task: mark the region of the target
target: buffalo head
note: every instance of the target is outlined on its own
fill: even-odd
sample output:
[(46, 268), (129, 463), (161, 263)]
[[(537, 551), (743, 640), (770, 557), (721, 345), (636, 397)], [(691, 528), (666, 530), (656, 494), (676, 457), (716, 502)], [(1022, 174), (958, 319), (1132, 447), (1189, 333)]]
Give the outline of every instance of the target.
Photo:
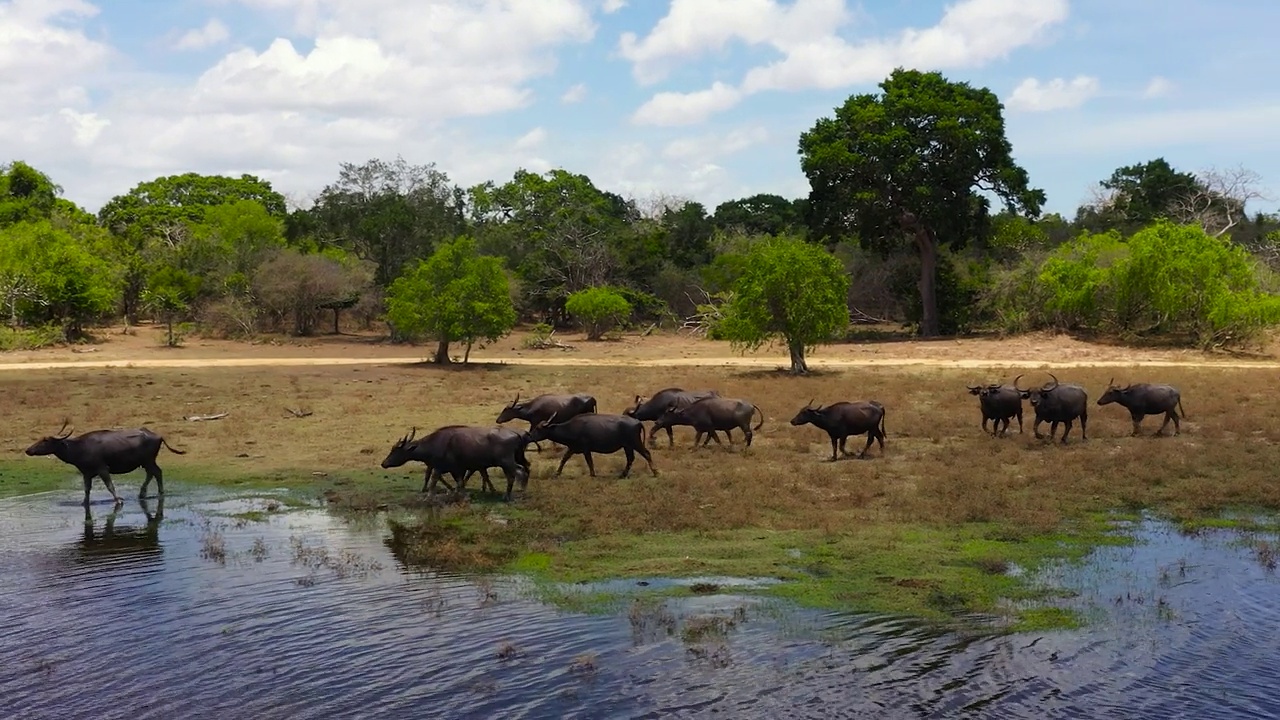
[(676, 403), (670, 403), (664, 410), (661, 415), (655, 422), (652, 429), (653, 432), (672, 426), (675, 422), (685, 417), (686, 409), (678, 407)]
[(1050, 373), (1049, 374), (1053, 381), (1044, 385), (1040, 389), (1033, 388), (1023, 389), (1017, 384), (1022, 375), (1018, 375), (1014, 382), (1014, 386), (1019, 392), (1023, 399), (1028, 399), (1033, 407), (1037, 406), (1048, 394), (1058, 387), (1059, 382), (1054, 374)]
[(553, 425), (558, 412), (553, 414), (545, 420), (531, 427), (529, 431), (522, 437), (525, 439), (526, 444), (539, 442), (548, 438), (550, 429)]
[(520, 394), (518, 392), (515, 398), (510, 405), (506, 406), (498, 416), (496, 422), (500, 424), (520, 418), (520, 411), (522, 408), (519, 403)]
[(1002, 388), (1001, 384), (996, 383), (985, 386), (966, 386), (969, 393), (976, 396), (986, 396), (997, 392)]
[(623, 411), (623, 415), (630, 417), (634, 417), (642, 404), (643, 398), (639, 395), (635, 395), (635, 405)]
[(36, 456), (55, 455), (66, 446), (66, 441), (70, 436), (73, 430), (69, 427), (69, 420), (65, 420), (58, 433), (52, 436), (46, 436), (36, 442), (26, 449), (25, 454), (29, 456)]
[(821, 406), (815, 407), (813, 405), (814, 399), (811, 399), (797, 414), (789, 423), (793, 426), (799, 426), (808, 423), (813, 423), (815, 419), (821, 417)]
[(401, 466), (413, 458), (410, 457), (414, 448), (413, 441), (416, 435), (416, 426), (411, 429), (411, 432), (400, 439), (393, 445), (388, 455), (381, 463), (381, 467), (385, 469), (389, 468)]
[(1120, 401), (1130, 390), (1130, 386), (1126, 386), (1122, 388), (1114, 384), (1114, 377), (1108, 381), (1107, 389), (1097, 401), (1098, 406), (1104, 405)]

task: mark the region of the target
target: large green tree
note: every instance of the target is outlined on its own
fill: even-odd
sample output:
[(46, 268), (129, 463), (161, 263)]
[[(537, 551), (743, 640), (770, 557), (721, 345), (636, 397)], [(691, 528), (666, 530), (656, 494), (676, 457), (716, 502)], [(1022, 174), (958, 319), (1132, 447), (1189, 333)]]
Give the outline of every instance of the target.
[(715, 227), (722, 230), (737, 231), (753, 235), (773, 235), (800, 232), (805, 229), (805, 214), (807, 207), (807, 199), (789, 200), (775, 194), (761, 193), (744, 198), (726, 201), (716, 207), (713, 217)]
[(1116, 229), (1126, 232), (1131, 232), (1162, 218), (1169, 217), (1177, 204), (1202, 189), (1194, 174), (1176, 170), (1162, 156), (1144, 163), (1125, 166), (1115, 169), (1110, 177), (1099, 183), (1103, 193), (1095, 201), (1078, 209), (1076, 219), (1078, 225), (1093, 231)]
[(849, 322), (847, 299), (849, 280), (840, 261), (822, 247), (795, 237), (782, 236), (765, 238), (754, 243), (745, 255), (741, 273), (734, 284), (732, 297), (722, 309), (723, 317), (716, 329), (736, 347), (751, 350), (779, 337), (788, 347), (792, 373), (807, 374), (806, 352), (820, 344), (836, 339), (847, 329)]
[(508, 333), (515, 324), (516, 316), (501, 258), (480, 255), (475, 240), (469, 237), (462, 237), (441, 244), (429, 258), (411, 267), (391, 284), (387, 297), (387, 316), (397, 332), (410, 336), (428, 336), (438, 341), (434, 362), (445, 364), (450, 362), (449, 345), (454, 342), (465, 342), (464, 363), (468, 362), (473, 343), (484, 339), (495, 341)]
[(1006, 133), (1001, 102), (990, 90), (947, 80), (940, 73), (898, 69), (880, 84), (882, 93), (853, 95), (828, 118), (822, 118), (799, 139), (803, 170), (809, 179), (811, 223), (817, 237), (830, 239), (853, 234), (866, 244), (897, 242), (905, 236), (913, 242), (920, 261), (921, 335), (934, 336), (940, 333), (936, 286), (940, 242), (959, 248), (986, 226), (989, 210), (985, 192), (998, 198), (1012, 211), (1037, 217), (1045, 199), (1044, 191), (1030, 187), (1027, 172), (1015, 163)]
[(411, 165), (400, 156), (393, 161), (373, 159), (361, 165), (341, 163), (338, 180), (322, 190), (314, 206), (307, 211), (309, 218), (294, 218), (289, 222), (292, 233), (312, 232), (325, 243), (339, 246), (376, 265), (375, 282), (382, 287), (389, 285), (407, 265), (430, 254), (437, 244), (464, 230), (464, 195), (435, 164)]

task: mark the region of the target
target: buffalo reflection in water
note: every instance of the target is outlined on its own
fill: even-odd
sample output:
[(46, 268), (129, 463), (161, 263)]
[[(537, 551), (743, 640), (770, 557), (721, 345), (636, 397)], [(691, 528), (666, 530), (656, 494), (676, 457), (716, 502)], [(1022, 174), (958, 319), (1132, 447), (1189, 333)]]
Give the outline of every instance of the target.
[(153, 514), (146, 499), (137, 500), (146, 520), (144, 525), (117, 525), (116, 521), (120, 511), (119, 506), (108, 514), (101, 529), (97, 527), (90, 513), (86, 507), (83, 535), (69, 550), (70, 560), (79, 563), (93, 563), (105, 561), (117, 561), (128, 556), (136, 556), (140, 559), (158, 558), (163, 553), (159, 537), (159, 530), (164, 514), (164, 499), (162, 495), (156, 502), (155, 512)]

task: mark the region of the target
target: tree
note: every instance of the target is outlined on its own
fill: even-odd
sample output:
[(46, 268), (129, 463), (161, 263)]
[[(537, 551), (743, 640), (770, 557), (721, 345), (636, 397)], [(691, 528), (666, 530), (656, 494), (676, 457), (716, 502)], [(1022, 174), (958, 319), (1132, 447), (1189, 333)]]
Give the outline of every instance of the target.
[(805, 353), (818, 345), (836, 338), (847, 329), (849, 321), (847, 298), (849, 280), (840, 262), (820, 246), (812, 245), (796, 237), (782, 236), (766, 238), (754, 244), (747, 253), (743, 263), (744, 269), (734, 285), (732, 297), (723, 309), (723, 318), (716, 329), (718, 334), (730, 340), (735, 347), (752, 350), (775, 338), (781, 338), (788, 347), (792, 372), (800, 375), (808, 372)]
[(566, 303), (566, 310), (583, 324), (588, 340), (600, 340), (604, 334), (624, 321), (632, 311), (631, 305), (621, 294), (607, 287), (597, 287), (578, 291), (568, 296)]
[(895, 242), (904, 235), (913, 241), (920, 259), (921, 335), (936, 336), (939, 330), (936, 284), (939, 243), (960, 247), (985, 226), (989, 203), (978, 191), (994, 194), (1012, 211), (1036, 217), (1045, 199), (1044, 191), (1030, 187), (1027, 172), (1014, 162), (1004, 126), (1001, 103), (993, 92), (958, 82), (949, 82), (939, 73), (897, 69), (880, 85), (884, 93), (852, 95), (831, 118), (823, 118), (799, 138), (803, 169), (810, 182), (811, 223), (818, 238), (834, 239), (843, 234), (855, 234), (865, 243)]
[(290, 218), (291, 234), (304, 230), (314, 231), (323, 242), (344, 248), (376, 264), (375, 281), (379, 287), (386, 287), (415, 259), (426, 257), (437, 244), (463, 231), (464, 196), (434, 164), (411, 165), (400, 156), (393, 161), (373, 159), (361, 165), (342, 162), (338, 180), (322, 190), (314, 206), (309, 210), (310, 220)]
[(4, 290), (12, 318), (35, 324), (60, 323), (67, 341), (83, 337), (84, 324), (109, 311), (119, 297), (119, 282), (117, 268), (104, 258), (105, 233), (94, 227), (78, 226), (69, 231), (47, 220), (36, 222), (22, 222), (0, 230), (0, 289)]
[(1224, 170), (1210, 169), (1197, 174), (1195, 186), (1173, 200), (1170, 206), (1170, 217), (1178, 222), (1186, 224), (1197, 224), (1208, 234), (1214, 237), (1220, 237), (1247, 220), (1246, 206), (1249, 201), (1268, 199), (1258, 186), (1262, 178), (1256, 173), (1241, 166)]
[(191, 304), (199, 294), (201, 286), (201, 278), (178, 268), (166, 265), (158, 268), (147, 281), (147, 287), (143, 295), (143, 302), (162, 317), (166, 324), (167, 333), (166, 344), (170, 347), (176, 347), (179, 343), (174, 331), (174, 321), (179, 315), (188, 311)]
[(501, 258), (480, 255), (475, 240), (464, 236), (440, 245), (428, 259), (417, 263), (391, 284), (387, 297), (387, 316), (398, 332), (412, 336), (426, 335), (438, 341), (435, 363), (446, 364), (451, 362), (448, 351), (451, 342), (466, 342), (464, 364), (468, 362), (473, 344), (483, 338), (493, 342), (508, 333), (515, 324), (516, 316)]
[(778, 195), (762, 193), (745, 198), (723, 202), (716, 207), (712, 220), (716, 228), (722, 230), (734, 230), (752, 235), (773, 235), (798, 232), (804, 230), (804, 215), (807, 204), (805, 199), (788, 200)]
[(326, 254), (304, 254), (292, 249), (282, 249), (277, 251), (258, 268), (253, 277), (252, 284), (253, 297), (266, 312), (268, 319), (277, 327), (288, 327), (296, 335), (309, 335), (313, 333), (323, 310), (329, 305), (361, 292), (367, 280), (359, 271)]
[(1179, 200), (1198, 191), (1200, 183), (1193, 174), (1175, 170), (1162, 156), (1145, 163), (1117, 168), (1109, 178), (1100, 183), (1093, 199), (1077, 211), (1077, 224), (1094, 231), (1117, 229), (1127, 233), (1162, 218), (1166, 218)]

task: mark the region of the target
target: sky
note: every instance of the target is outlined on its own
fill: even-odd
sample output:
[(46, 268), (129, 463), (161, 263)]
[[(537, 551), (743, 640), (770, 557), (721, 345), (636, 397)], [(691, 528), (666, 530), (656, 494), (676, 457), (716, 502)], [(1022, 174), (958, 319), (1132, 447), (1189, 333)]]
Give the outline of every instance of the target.
[[(1280, 16), (1276, 0), (952, 0), (384, 0), (0, 0), (0, 163), (22, 159), (52, 176), (67, 197), (91, 211), (140, 182), (182, 172), (259, 175), (301, 208), (338, 176), (340, 164), (401, 156), (411, 164), (433, 164), (460, 185), (508, 181), (516, 170), (584, 172), (597, 186), (642, 201), (675, 197), (715, 204), (761, 192), (801, 198), (809, 192), (797, 151), (799, 135), (854, 94), (878, 92), (878, 85), (896, 66), (941, 71), (947, 78), (989, 88), (1001, 98), (1015, 158), (1049, 197), (1044, 211), (1070, 215), (1115, 168), (1161, 157), (1187, 172), (1243, 167), (1260, 175), (1264, 191), (1280, 187), (1280, 56), (1269, 50)], [(1252, 204), (1249, 211), (1276, 209), (1271, 200)]]

